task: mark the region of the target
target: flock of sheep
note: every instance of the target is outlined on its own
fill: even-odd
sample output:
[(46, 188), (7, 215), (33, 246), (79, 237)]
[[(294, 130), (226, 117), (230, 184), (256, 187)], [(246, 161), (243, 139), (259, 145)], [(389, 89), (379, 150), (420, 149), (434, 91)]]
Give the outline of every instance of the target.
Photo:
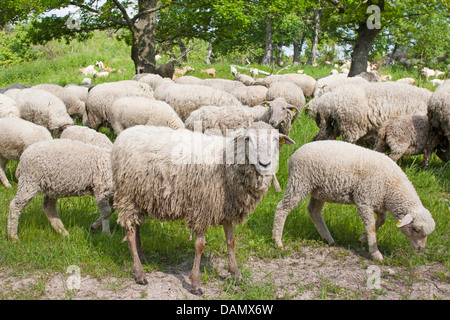
[[(307, 210), (320, 235), (330, 243), (334, 241), (322, 218), (321, 210), (324, 202), (355, 204), (366, 230), (360, 241), (368, 242), (370, 255), (377, 261), (384, 259), (377, 248), (375, 231), (384, 223), (388, 210), (398, 222), (398, 226), (416, 249), (424, 248), (427, 237), (436, 228), (431, 213), (422, 204), (412, 184), (395, 161), (403, 155), (425, 153), (424, 167), (428, 166), (430, 154), (434, 152), (445, 161), (449, 161), (450, 119), (450, 80), (441, 84), (435, 92), (402, 83), (388, 82), (370, 82), (361, 77), (348, 78), (342, 74), (334, 74), (317, 80), (305, 74), (272, 75), (257, 79), (235, 71), (235, 80), (217, 79), (202, 79), (192, 76), (182, 76), (173, 81), (170, 69), (166, 78), (156, 74), (137, 74), (132, 79), (90, 86), (42, 84), (31, 88), (15, 84), (0, 90), (0, 179), (5, 187), (11, 187), (3, 170), (8, 160), (19, 160), (16, 172), (18, 180), (17, 194), (10, 203), (7, 232), (10, 239), (17, 240), (20, 213), (37, 194), (44, 193), (43, 209), (53, 228), (64, 236), (68, 234), (59, 217), (56, 205), (58, 198), (89, 194), (94, 196), (101, 215), (92, 225), (92, 230), (102, 226), (103, 233), (110, 234), (109, 218), (114, 209), (119, 209), (118, 222), (126, 231), (126, 237), (133, 260), (133, 274), (138, 284), (147, 284), (141, 262), (145, 261), (140, 239), (140, 226), (145, 216), (166, 220), (184, 219), (195, 236), (195, 255), (191, 276), (191, 292), (201, 294), (200, 261), (205, 245), (205, 235), (209, 227), (223, 225), (229, 257), (228, 270), (237, 280), (241, 279), (234, 252), (234, 225), (243, 222), (254, 210), (273, 182), (276, 191), (282, 191), (275, 175), (278, 163), (279, 147), (296, 143), (289, 136), (296, 119), (303, 110), (315, 119), (320, 131), (312, 141), (302, 146), (289, 158), (289, 179), (284, 196), (278, 205), (274, 217), (273, 238), (277, 246), (282, 247), (282, 232), (286, 217), (307, 195), (312, 194)], [(114, 142), (96, 129), (105, 125), (118, 135)], [(84, 125), (74, 125), (74, 119), (79, 119)], [(382, 153), (389, 150), (391, 159)], [(344, 141), (333, 141), (340, 135)], [(313, 98), (306, 107), (306, 98)], [(376, 144), (376, 151), (369, 149)]]

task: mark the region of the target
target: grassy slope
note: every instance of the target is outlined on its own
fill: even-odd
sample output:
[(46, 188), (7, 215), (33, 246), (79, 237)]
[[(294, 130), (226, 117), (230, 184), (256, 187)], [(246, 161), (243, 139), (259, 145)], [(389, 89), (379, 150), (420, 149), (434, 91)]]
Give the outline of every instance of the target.
[[(127, 244), (123, 242), (124, 230), (116, 224), (117, 212), (111, 219), (112, 236), (108, 238), (100, 232), (89, 232), (90, 224), (97, 219), (95, 202), (90, 196), (60, 199), (58, 206), (61, 218), (71, 236), (64, 238), (54, 232), (42, 211), (42, 196), (37, 196), (22, 212), (19, 227), (19, 244), (6, 240), (8, 206), (17, 189), (17, 181), (14, 176), (16, 162), (10, 162), (6, 172), (13, 187), (9, 190), (0, 184), (0, 238), (0, 270), (7, 271), (17, 276), (38, 272), (58, 271), (64, 273), (69, 265), (78, 265), (83, 273), (99, 277), (109, 275), (129, 277), (132, 264)], [(390, 215), (385, 225), (376, 233), (379, 247), (385, 258), (384, 265), (395, 265), (410, 266), (443, 262), (450, 271), (448, 251), (449, 247), (450, 221), (449, 207), (450, 167), (433, 156), (430, 169), (426, 172), (420, 169), (422, 156), (402, 158), (400, 164), (410, 178), (425, 206), (432, 212), (437, 224), (435, 232), (430, 235), (426, 249), (420, 253), (414, 252), (407, 238), (396, 229), (395, 222)], [(39, 60), (0, 70), (0, 87), (16, 82), (32, 85), (40, 83), (80, 83), (83, 77), (76, 69), (103, 60), (116, 69), (127, 69), (123, 74), (113, 74), (109, 79), (97, 79), (95, 83), (125, 79), (130, 79), (134, 74), (132, 61), (129, 57), (129, 49), (124, 44), (113, 39), (106, 39), (98, 33), (94, 38), (85, 44), (74, 43), (69, 46), (54, 42), (45, 47), (46, 54)], [(307, 213), (307, 200), (303, 201), (287, 218), (283, 238), (286, 249), (280, 251), (275, 248), (271, 239), (271, 232), (275, 207), (282, 197), (271, 188), (261, 203), (245, 223), (236, 228), (238, 262), (243, 266), (251, 254), (263, 258), (274, 258), (301, 249), (303, 245), (328, 246), (318, 234)], [(182, 222), (160, 222), (151, 220), (142, 227), (143, 248), (149, 262), (143, 267), (148, 271), (156, 269), (170, 269), (173, 265), (186, 261), (190, 264), (193, 258), (193, 241), (189, 241), (189, 231)], [(367, 247), (361, 249), (357, 240), (364, 230), (360, 219), (354, 206), (326, 204), (323, 210), (324, 218), (338, 246), (358, 250), (364, 257), (368, 257)], [(291, 136), (297, 143), (293, 146), (284, 146), (281, 151), (278, 179), (283, 188), (287, 182), (287, 165), (289, 157), (297, 148), (310, 141), (318, 129), (314, 122), (303, 113), (293, 127)], [(206, 256), (227, 255), (222, 228), (211, 228), (207, 235)], [(231, 79), (228, 62), (211, 65), (218, 71), (217, 77)], [(331, 67), (310, 68), (304, 67), (306, 73), (317, 77), (329, 74)], [(196, 68), (192, 75), (207, 77), (199, 71), (207, 66), (200, 61), (192, 61), (188, 64)], [(411, 75), (402, 70), (389, 70), (395, 79)], [(206, 274), (215, 277), (214, 270), (207, 267)], [(262, 293), (255, 297), (263, 299), (271, 297)], [(285, 72), (296, 72), (299, 67)], [(266, 67), (256, 66), (264, 70), (270, 70)], [(236, 298), (254, 297), (243, 295)]]

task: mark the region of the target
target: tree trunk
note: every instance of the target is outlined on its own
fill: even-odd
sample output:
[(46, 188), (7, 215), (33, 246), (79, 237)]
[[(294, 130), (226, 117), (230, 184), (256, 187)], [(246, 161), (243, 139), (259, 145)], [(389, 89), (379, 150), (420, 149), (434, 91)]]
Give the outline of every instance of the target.
[(300, 41), (297, 40), (293, 42), (293, 47), (294, 51), (293, 56), (293, 62), (295, 66), (299, 64), (300, 62), (300, 58), (303, 45), (305, 38), (305, 33), (303, 33), (301, 38)]
[[(351, 55), (352, 59), (351, 66), (348, 76), (351, 77), (355, 76), (367, 70), (368, 55), (372, 47), (373, 41), (378, 34), (382, 28), (369, 28), (366, 20), (359, 23), (359, 27), (357, 33), (357, 37), (353, 51)], [(378, 4), (381, 12), (384, 11), (384, 0), (380, 0)], [(368, 5), (371, 5), (371, 1), (369, 1)]]
[[(156, 12), (151, 12), (140, 17), (131, 30), (133, 39), (131, 57), (135, 64), (135, 68), (136, 74), (143, 73), (155, 73), (155, 59), (156, 37), (156, 28), (157, 24), (156, 19)], [(143, 0), (139, 1), (140, 11), (141, 12), (157, 6), (157, 0)]]
[(284, 44), (282, 40), (278, 45), (277, 60), (276, 62), (278, 66), (282, 66), (283, 63), (282, 62), (283, 51), (282, 48)]
[(206, 64), (210, 65), (211, 64), (210, 59), (212, 52), (212, 44), (210, 43), (209, 42), (208, 49), (206, 57)]
[(272, 26), (273, 22), (271, 18), (266, 18), (266, 33), (265, 46), (265, 50), (263, 58), (261, 64), (269, 66), (273, 61), (273, 48), (272, 37), (273, 33)]
[(314, 30), (311, 49), (311, 52), (307, 61), (308, 66), (309, 65), (314, 65), (316, 58), (318, 44), (319, 40), (320, 22), (320, 21), (322, 10), (317, 8), (314, 8)]

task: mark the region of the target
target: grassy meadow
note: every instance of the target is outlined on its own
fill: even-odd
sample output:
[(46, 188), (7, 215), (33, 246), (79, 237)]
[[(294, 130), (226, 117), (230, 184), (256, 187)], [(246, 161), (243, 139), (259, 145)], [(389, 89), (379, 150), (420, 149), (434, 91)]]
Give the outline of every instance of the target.
[[(123, 228), (116, 223), (117, 211), (111, 218), (111, 237), (103, 235), (100, 230), (92, 232), (89, 227), (98, 217), (95, 201), (89, 196), (59, 199), (58, 210), (63, 223), (70, 235), (64, 238), (53, 230), (42, 210), (42, 196), (38, 196), (23, 210), (19, 225), (19, 243), (7, 240), (6, 233), (8, 207), (17, 190), (17, 180), (14, 173), (18, 162), (10, 161), (5, 170), (13, 188), (9, 189), (0, 184), (0, 272), (19, 277), (26, 277), (32, 274), (65, 273), (68, 266), (77, 264), (83, 273), (99, 278), (109, 275), (117, 277), (131, 277), (132, 262), (127, 243), (122, 241), (125, 234)], [(450, 164), (441, 162), (434, 154), (428, 171), (421, 170), (422, 156), (403, 157), (399, 163), (414, 185), (425, 207), (429, 209), (436, 222), (436, 230), (429, 236), (426, 249), (418, 253), (410, 246), (409, 241), (396, 227), (393, 218), (389, 215), (385, 225), (377, 231), (378, 246), (385, 259), (382, 265), (411, 267), (424, 265), (443, 264), (450, 271), (449, 249), (450, 241)], [(111, 67), (124, 70), (122, 74), (114, 73), (108, 78), (95, 79), (92, 83), (130, 79), (134, 74), (134, 65), (129, 56), (130, 50), (124, 43), (107, 37), (102, 33), (96, 33), (95, 37), (85, 43), (74, 42), (68, 45), (54, 41), (36, 49), (42, 51), (41, 57), (37, 60), (0, 69), (0, 88), (19, 81), (27, 86), (42, 83), (56, 83), (63, 85), (70, 83), (80, 83), (84, 76), (76, 71), (101, 59)], [(306, 246), (328, 247), (327, 243), (320, 237), (307, 213), (307, 198), (288, 216), (284, 229), (283, 240), (286, 249), (277, 250), (271, 238), (274, 210), (284, 193), (276, 193), (272, 186), (255, 211), (244, 224), (236, 227), (236, 251), (239, 266), (243, 267), (244, 276), (251, 278), (244, 266), (250, 257), (269, 259), (290, 255)], [(186, 261), (191, 268), (194, 254), (194, 241), (189, 241), (190, 230), (186, 228), (184, 222), (163, 222), (150, 219), (141, 228), (143, 248), (148, 261), (144, 266), (145, 271), (168, 270)], [(323, 210), (323, 216), (336, 242), (335, 246), (358, 251), (363, 259), (370, 259), (366, 245), (363, 249), (357, 240), (365, 230), (354, 206), (326, 203)], [(283, 190), (288, 181), (287, 166), (289, 157), (302, 145), (311, 141), (318, 129), (314, 121), (302, 112), (294, 125), (290, 136), (297, 144), (281, 148), (278, 178)], [(187, 64), (196, 69), (188, 74), (206, 78), (199, 70), (209, 67), (217, 69), (216, 77), (231, 79), (229, 64), (244, 64), (219, 58), (210, 66), (203, 63), (203, 56), (194, 52)], [(213, 256), (228, 256), (222, 227), (210, 229), (206, 236), (207, 244), (204, 254), (206, 261)], [(261, 286), (245, 283), (245, 289), (238, 292), (231, 289), (227, 299), (273, 299), (273, 290), (261, 290)], [(333, 67), (326, 66), (316, 67), (299, 66), (285, 70), (284, 73), (305, 69), (306, 74), (316, 77), (327, 75)], [(0, 299), (38, 299), (43, 289), (37, 289), (29, 295), (0, 291)], [(417, 77), (413, 73), (401, 68), (392, 68), (381, 73), (391, 73), (393, 80), (407, 76)], [(204, 281), (218, 277), (216, 270), (207, 263), (204, 269)], [(268, 67), (253, 65), (263, 70), (271, 71)], [(450, 281), (449, 277), (441, 275), (446, 282)], [(163, 62), (168, 61), (169, 57), (163, 56)], [(426, 84), (428, 88), (433, 89), (432, 85)]]

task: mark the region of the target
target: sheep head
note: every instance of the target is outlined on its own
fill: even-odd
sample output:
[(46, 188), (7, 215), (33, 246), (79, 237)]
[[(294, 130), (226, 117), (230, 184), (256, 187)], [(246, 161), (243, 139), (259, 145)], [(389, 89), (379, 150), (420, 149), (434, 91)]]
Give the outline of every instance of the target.
[(428, 235), (434, 231), (435, 227), (435, 222), (430, 212), (425, 208), (423, 207), (405, 215), (402, 219), (398, 221), (397, 226), (405, 236), (409, 238), (412, 246), (417, 250), (422, 250), (425, 246)]

